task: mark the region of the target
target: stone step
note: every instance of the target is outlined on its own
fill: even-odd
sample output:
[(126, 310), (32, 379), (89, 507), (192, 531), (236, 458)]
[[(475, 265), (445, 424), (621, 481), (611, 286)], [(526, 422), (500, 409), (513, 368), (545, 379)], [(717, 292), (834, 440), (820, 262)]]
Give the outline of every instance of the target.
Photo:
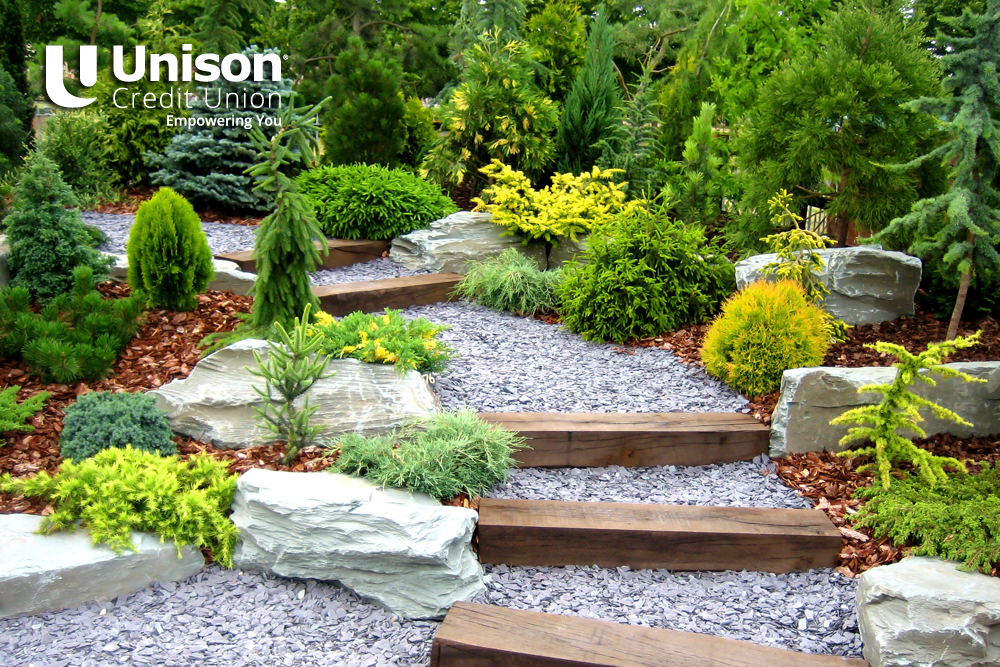
[[(389, 241), (333, 239), (327, 239), (327, 245), (329, 252), (322, 260), (321, 269), (332, 269), (369, 261), (380, 258), (390, 247)], [(256, 273), (256, 261), (253, 250), (215, 255), (217, 259), (232, 261), (239, 265), (241, 270), (252, 273)]]
[(516, 566), (562, 566), (569, 565), (698, 571), (744, 570), (779, 573), (835, 566), (841, 547), (841, 534), (821, 510), (759, 508), (496, 499), (482, 498), (479, 507), (478, 546), (480, 562)]
[(432, 644), (431, 667), (659, 667), (869, 667), (865, 660), (826, 655), (808, 654), (741, 641), (701, 634), (620, 624), (612, 622), (469, 603), (456, 603), (451, 609), (438, 629)]
[(674, 465), (687, 466), (750, 460), (768, 450), (769, 429), (748, 414), (732, 413), (526, 413), (482, 413), (481, 417), (527, 437), (529, 449), (518, 452), (515, 457), (520, 467), (601, 467), (613, 465), (631, 467)]
[(312, 290), (320, 300), (322, 310), (334, 316), (344, 316), (356, 311), (368, 313), (381, 311), (386, 308), (399, 309), (430, 304), (450, 300), (455, 287), (462, 278), (458, 273), (438, 273), (378, 280), (316, 286)]

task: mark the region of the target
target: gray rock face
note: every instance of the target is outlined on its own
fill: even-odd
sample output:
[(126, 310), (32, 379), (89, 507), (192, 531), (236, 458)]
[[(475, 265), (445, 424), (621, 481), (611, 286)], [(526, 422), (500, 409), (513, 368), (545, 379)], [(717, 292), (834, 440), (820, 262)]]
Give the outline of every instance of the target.
[(10, 283), (11, 277), (9, 267), (10, 248), (5, 234), (0, 234), (0, 289)]
[[(256, 274), (241, 271), (236, 263), (227, 260), (213, 259), (215, 274), (212, 282), (208, 285), (208, 289), (232, 292), (237, 295), (247, 295), (254, 284)], [(111, 254), (115, 259), (115, 264), (111, 271), (110, 279), (122, 283), (127, 282), (128, 260), (127, 255)]]
[[(820, 276), (830, 293), (822, 304), (825, 310), (850, 325), (872, 324), (914, 314), (914, 296), (921, 280), (922, 264), (920, 260), (903, 253), (886, 251), (870, 245), (845, 248), (834, 248), (817, 251), (824, 258), (825, 266)], [(760, 279), (773, 279), (774, 275), (765, 276), (762, 271), (765, 265), (778, 259), (775, 254), (764, 254), (751, 257), (738, 263), (736, 267), (737, 287), (741, 289)]]
[(552, 270), (560, 268), (567, 262), (575, 259), (582, 262), (583, 259), (582, 254), (586, 248), (588, 235), (580, 235), (575, 242), (569, 238), (563, 238), (554, 246), (550, 250), (548, 256), (548, 269)]
[(143, 533), (133, 533), (132, 538), (139, 552), (117, 555), (105, 546), (94, 546), (85, 531), (54, 533), (50, 535), (36, 535), (43, 518), (31, 515), (14, 514), (0, 516), (0, 618), (45, 612), (103, 598), (109, 599), (142, 589), (154, 581), (175, 581), (187, 578), (201, 571), (205, 562), (200, 550), (184, 546), (179, 559), (176, 546), (172, 543), (161, 543), (158, 537)]
[(491, 213), (482, 213), (461, 211), (429, 224), (427, 229), (418, 230), (393, 239), (389, 257), (411, 270), (425, 270), (463, 273), (468, 262), (498, 255), (507, 248), (514, 248), (536, 261), (540, 269), (545, 269), (547, 264), (545, 247), (539, 243), (525, 247), (519, 237), (500, 236), (506, 231), (504, 227), (491, 222)]
[[(878, 402), (881, 396), (872, 393), (860, 394), (856, 391), (863, 385), (891, 383), (895, 376), (896, 368), (839, 368), (819, 367), (791, 369), (783, 374), (779, 399), (773, 414), (770, 441), (770, 456), (777, 457), (789, 453), (813, 451), (840, 451), (839, 441), (848, 431), (849, 427), (828, 425), (830, 420), (851, 408)], [(921, 383), (912, 388), (914, 392), (954, 411), (974, 425), (969, 427), (934, 418), (927, 410), (920, 410), (925, 419), (922, 426), (928, 435), (946, 432), (961, 436), (988, 435), (1000, 432), (1000, 362), (961, 362), (946, 365), (987, 381), (980, 383), (934, 377), (936, 387)]]
[(398, 614), (410, 618), (438, 618), (456, 601), (470, 600), (483, 590), (482, 570), (470, 545), (478, 514), (471, 509), (443, 506), (429, 496), (390, 489), (383, 490), (366, 480), (332, 473), (290, 473), (253, 469), (240, 478), (234, 500), (232, 520), (240, 529), (241, 540), (234, 561), (241, 569), (264, 571), (287, 577), (336, 581)]
[(898, 563), (869, 570), (861, 576), (857, 593), (858, 622), (864, 645), (864, 655), (874, 667), (994, 667), (1000, 664), (1000, 580), (982, 574), (958, 571), (956, 563), (929, 558), (911, 557)]
[[(156, 405), (166, 411), (172, 429), (176, 432), (210, 442), (222, 448), (237, 449), (261, 445), (271, 440), (270, 434), (257, 426), (254, 406), (262, 405), (252, 385), (263, 386), (263, 380), (250, 374), (245, 367), (258, 368), (252, 350), (259, 351), (263, 360), (267, 358), (267, 342), (260, 340), (243, 340), (201, 359), (187, 378), (173, 381), (149, 394), (156, 396)], [(383, 432), (440, 408), (437, 399), (424, 378), (414, 370), (402, 376), (390, 365), (369, 364), (352, 359), (331, 359), (326, 372), (336, 372), (335, 376), (317, 382), (307, 393), (311, 405), (321, 406), (310, 423), (322, 425), (321, 438), (352, 431), (367, 434)]]

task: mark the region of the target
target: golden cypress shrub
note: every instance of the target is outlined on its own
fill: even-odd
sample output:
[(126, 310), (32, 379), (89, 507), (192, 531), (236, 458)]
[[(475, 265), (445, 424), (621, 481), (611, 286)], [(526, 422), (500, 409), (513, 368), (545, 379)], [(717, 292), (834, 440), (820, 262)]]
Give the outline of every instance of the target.
[(792, 368), (820, 365), (830, 344), (830, 336), (826, 329), (823, 311), (807, 299), (801, 287), (795, 282), (783, 280), (776, 282), (757, 282), (731, 298), (723, 307), (722, 314), (713, 323), (706, 335), (700, 356), (708, 372), (748, 396), (758, 396), (779, 389), (783, 371)]

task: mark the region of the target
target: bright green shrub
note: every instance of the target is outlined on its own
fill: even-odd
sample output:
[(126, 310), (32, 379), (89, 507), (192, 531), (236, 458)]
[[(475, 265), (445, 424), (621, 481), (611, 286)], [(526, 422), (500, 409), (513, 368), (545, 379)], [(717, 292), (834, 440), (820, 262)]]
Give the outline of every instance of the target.
[(331, 237), (349, 239), (389, 239), (420, 228), (457, 210), (456, 206), (438, 187), (407, 171), (375, 165), (322, 166), (303, 172), (298, 179), (301, 190), (312, 206), (323, 231)]
[(845, 412), (829, 423), (834, 424), (855, 424), (839, 443), (844, 446), (857, 441), (867, 442), (868, 446), (839, 454), (845, 456), (867, 455), (875, 457), (875, 463), (858, 467), (859, 472), (876, 468), (882, 488), (890, 487), (892, 466), (898, 462), (911, 462), (923, 483), (931, 487), (948, 480), (943, 466), (965, 472), (965, 465), (953, 457), (940, 457), (915, 446), (911, 440), (902, 436), (900, 432), (914, 433), (918, 437), (926, 437), (919, 424), (923, 419), (918, 409), (922, 407), (929, 409), (937, 419), (950, 421), (966, 426), (973, 426), (954, 412), (908, 390), (918, 380), (932, 386), (937, 385), (931, 374), (946, 378), (958, 378), (967, 382), (987, 382), (943, 365), (943, 359), (957, 349), (964, 349), (978, 344), (980, 331), (973, 335), (939, 343), (930, 343), (924, 352), (914, 355), (901, 346), (884, 342), (866, 346), (897, 357), (900, 361), (892, 365), (897, 371), (892, 384), (866, 385), (858, 389), (859, 393), (875, 393), (883, 395), (879, 404), (861, 406)]
[(434, 125), (432, 112), (424, 106), (420, 98), (411, 97), (406, 99), (403, 120), (403, 128), (405, 132), (405, 139), (399, 160), (402, 164), (415, 167), (420, 164), (428, 149), (437, 136)]
[(13, 431), (30, 432), (34, 427), (25, 422), (44, 407), (45, 400), (52, 394), (41, 390), (18, 404), (17, 397), (22, 387), (13, 385), (0, 391), (0, 435)]
[(748, 396), (767, 394), (779, 388), (783, 372), (792, 368), (820, 365), (830, 344), (830, 336), (826, 329), (823, 311), (808, 300), (798, 284), (787, 280), (775, 282), (757, 282), (731, 298), (723, 307), (721, 316), (715, 320), (706, 334), (701, 353), (701, 358), (710, 374)]
[(466, 267), (466, 274), (456, 288), (456, 294), (493, 309), (528, 316), (541, 312), (555, 311), (559, 303), (556, 289), (562, 278), (562, 271), (541, 271), (535, 262), (511, 247), (497, 256), (473, 263)]
[(213, 258), (199, 217), (187, 200), (169, 188), (161, 188), (153, 197), (140, 205), (130, 232), (127, 248), (128, 260), (128, 280), (131, 287), (145, 293), (148, 307), (158, 307), (174, 311), (191, 311), (197, 306), (196, 296), (206, 290), (214, 275)]
[(131, 540), (131, 531), (153, 532), (165, 540), (174, 540), (179, 548), (188, 545), (210, 549), (216, 561), (230, 568), (238, 531), (227, 516), (236, 488), (236, 476), (229, 475), (227, 463), (200, 454), (185, 461), (127, 447), (105, 449), (94, 456), (78, 462), (65, 460), (54, 477), (43, 471), (32, 478), (12, 479), (8, 473), (0, 478), (0, 491), (31, 497), (43, 497), (56, 508), (42, 523), (42, 531), (48, 533), (61, 530), (75, 530), (78, 522), (89, 531), (94, 544), (106, 544), (118, 553), (137, 550)]
[(480, 171), (489, 177), (492, 183), (483, 190), (481, 197), (472, 198), (478, 210), (485, 210), (493, 215), (492, 222), (507, 227), (508, 235), (523, 234), (525, 244), (541, 238), (548, 242), (557, 242), (562, 237), (569, 237), (575, 241), (578, 234), (588, 233), (596, 225), (606, 222), (620, 212), (630, 210), (640, 204), (636, 202), (625, 203), (625, 191), (626, 183), (614, 183), (615, 170), (602, 171), (596, 167), (576, 177), (570, 173), (553, 175), (551, 185), (535, 190), (525, 175), (495, 160)]
[(425, 373), (443, 372), (451, 358), (457, 357), (457, 352), (448, 344), (438, 340), (437, 335), (449, 327), (434, 324), (423, 318), (410, 320), (402, 316), (401, 311), (386, 309), (383, 314), (365, 314), (358, 311), (338, 320), (323, 312), (316, 315), (316, 323), (312, 329), (314, 335), (323, 337), (318, 352), (337, 358), (353, 358), (370, 363), (393, 364), (401, 371), (415, 370)]
[(685, 225), (667, 218), (662, 210), (637, 206), (596, 227), (590, 237), (583, 256), (584, 264), (572, 262), (563, 267), (564, 279), (557, 292), (562, 304), (560, 312), (565, 326), (587, 340), (620, 342), (670, 331), (684, 324), (702, 322), (713, 316), (734, 287), (734, 270), (715, 242), (707, 240), (702, 228)]
[(934, 557), (961, 562), (964, 569), (990, 572), (993, 567), (1000, 567), (1000, 465), (990, 466), (986, 463), (979, 474), (948, 475), (931, 489), (921, 476), (906, 475), (895, 481), (888, 490), (877, 484), (856, 490), (856, 496), (868, 501), (851, 519), (856, 527), (873, 528), (876, 538), (889, 537), (896, 546), (915, 544), (912, 555)]
[(6, 287), (0, 290), (0, 356), (23, 359), (44, 381), (68, 384), (83, 380), (96, 380), (105, 377), (114, 364), (120, 351), (139, 330), (143, 296), (136, 294), (124, 299), (106, 299), (94, 289), (95, 282), (92, 270), (82, 265), (75, 270), (75, 284), (72, 291), (55, 298), (37, 313), (31, 312), (31, 295), (25, 287)]
[(366, 437), (351, 432), (343, 437), (332, 447), (340, 453), (330, 470), (366, 478), (379, 485), (425, 493), (437, 499), (451, 499), (462, 493), (472, 497), (483, 495), (497, 484), (506, 480), (508, 469), (515, 466), (513, 452), (525, 448), (524, 438), (482, 419), (470, 410), (434, 414), (387, 435)]
[(97, 391), (84, 394), (73, 404), (66, 408), (63, 428), (59, 439), (62, 458), (77, 461), (91, 457), (107, 448), (123, 448), (129, 444), (136, 449), (168, 456), (178, 454), (165, 412), (155, 407), (155, 397), (141, 393)]
[(13, 210), (6, 219), (8, 242), (11, 248), (9, 266), (13, 278), (10, 284), (27, 288), (32, 296), (40, 300), (49, 300), (70, 290), (74, 284), (74, 270), (80, 266), (87, 267), (100, 277), (107, 273), (113, 261), (111, 257), (104, 257), (90, 246), (91, 237), (82, 222), (78, 210), (65, 208), (75, 205), (76, 201), (54, 163), (43, 155), (35, 153), (27, 162), (16, 190)]
[(10, 73), (0, 66), (0, 177), (19, 166), (25, 151), (25, 145), (28, 140), (28, 135), (23, 121), (30, 108), (30, 99), (18, 90)]
[(57, 166), (64, 180), (72, 189), (79, 204), (87, 209), (95, 206), (99, 201), (114, 198), (114, 191), (111, 186), (113, 175), (107, 164), (104, 135), (108, 128), (107, 119), (100, 114), (90, 110), (58, 112), (47, 119), (37, 143), (37, 150)]

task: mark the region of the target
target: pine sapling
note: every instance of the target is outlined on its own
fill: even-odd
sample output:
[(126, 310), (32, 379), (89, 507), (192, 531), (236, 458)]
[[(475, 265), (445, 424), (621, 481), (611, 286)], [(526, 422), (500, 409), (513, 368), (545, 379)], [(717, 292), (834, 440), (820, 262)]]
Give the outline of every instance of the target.
[(40, 391), (18, 404), (17, 397), (21, 387), (14, 385), (0, 391), (0, 434), (7, 433), (13, 431), (28, 432), (33, 431), (33, 427), (25, 422), (44, 407), (45, 400), (50, 396), (50, 392)]
[(300, 449), (312, 443), (323, 427), (309, 424), (310, 417), (318, 410), (318, 406), (311, 406), (306, 396), (301, 408), (295, 406), (294, 401), (306, 392), (318, 380), (332, 377), (335, 373), (324, 373), (330, 358), (322, 354), (316, 354), (322, 342), (322, 337), (311, 335), (309, 315), (311, 307), (306, 305), (301, 319), (295, 318), (291, 333), (279, 322), (275, 322), (274, 330), (280, 341), (268, 340), (269, 352), (267, 362), (263, 361), (258, 352), (253, 353), (259, 369), (246, 368), (253, 375), (264, 378), (265, 388), (253, 387), (264, 403), (262, 408), (255, 407), (261, 426), (277, 435), (279, 439), (287, 442), (288, 450), (281, 463), (288, 465)]
[(836, 425), (857, 424), (840, 441), (841, 445), (867, 440), (869, 445), (858, 449), (841, 452), (839, 456), (852, 457), (864, 455), (876, 457), (875, 463), (858, 467), (859, 472), (876, 468), (882, 488), (889, 489), (891, 482), (891, 472), (894, 462), (911, 462), (922, 480), (932, 487), (947, 481), (946, 466), (961, 472), (967, 472), (964, 463), (952, 457), (941, 457), (919, 448), (899, 433), (908, 431), (925, 438), (926, 432), (918, 425), (923, 419), (917, 408), (926, 407), (939, 419), (947, 420), (966, 426), (973, 426), (956, 413), (912, 392), (908, 389), (917, 380), (936, 387), (936, 382), (930, 375), (935, 374), (943, 378), (958, 378), (967, 382), (986, 382), (965, 373), (942, 365), (942, 360), (956, 350), (977, 346), (980, 332), (973, 335), (939, 343), (930, 343), (925, 351), (916, 355), (910, 353), (902, 346), (885, 342), (865, 346), (896, 357), (901, 361), (893, 364), (897, 372), (892, 384), (865, 385), (858, 389), (859, 393), (877, 393), (883, 396), (881, 403), (854, 408), (842, 414), (829, 423)]

